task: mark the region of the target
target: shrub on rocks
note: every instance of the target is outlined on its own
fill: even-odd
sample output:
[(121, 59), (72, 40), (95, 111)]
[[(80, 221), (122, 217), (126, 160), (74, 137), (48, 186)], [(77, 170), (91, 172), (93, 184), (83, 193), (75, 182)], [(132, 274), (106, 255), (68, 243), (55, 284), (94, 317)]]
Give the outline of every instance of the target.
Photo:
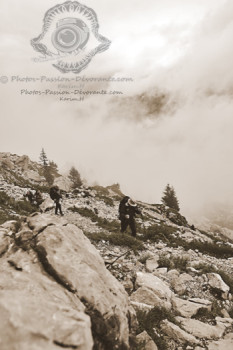
[(103, 241), (107, 241), (111, 244), (118, 246), (122, 246), (127, 247), (133, 250), (135, 253), (144, 249), (143, 243), (139, 240), (131, 236), (126, 234), (116, 233), (112, 233), (110, 234), (102, 232), (98, 232), (96, 233), (85, 233), (88, 238), (92, 241), (97, 241), (95, 242)]
[(185, 256), (175, 256), (161, 255), (158, 261), (159, 265), (159, 267), (167, 267), (168, 269), (169, 270), (176, 269), (182, 272), (185, 272), (186, 270), (189, 259)]

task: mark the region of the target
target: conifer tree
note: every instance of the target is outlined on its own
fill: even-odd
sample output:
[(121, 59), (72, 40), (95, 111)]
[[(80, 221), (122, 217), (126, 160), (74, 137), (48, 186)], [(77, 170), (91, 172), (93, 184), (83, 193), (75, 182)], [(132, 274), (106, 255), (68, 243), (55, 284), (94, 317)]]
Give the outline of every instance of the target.
[(56, 163), (53, 161), (49, 161), (49, 166), (48, 164), (50, 171), (50, 173), (54, 176), (52, 177), (56, 177), (60, 176), (58, 171), (58, 167)]
[(80, 174), (76, 168), (75, 167), (71, 167), (70, 171), (69, 172), (69, 176), (68, 176), (70, 180), (72, 183), (72, 188), (74, 189), (80, 187), (82, 184), (82, 182)]
[(174, 188), (168, 184), (165, 189), (163, 195), (162, 199), (162, 203), (167, 206), (178, 211), (180, 210), (179, 204)]
[(46, 181), (50, 186), (53, 184), (54, 180), (55, 177), (59, 176), (57, 164), (55, 162), (51, 161), (49, 161), (45, 151), (43, 147), (42, 150), (40, 154), (40, 162), (43, 168), (43, 176), (45, 177)]
[(40, 159), (40, 163), (44, 166), (48, 166), (48, 159), (44, 149), (43, 147), (42, 150), (40, 154), (40, 158), (38, 159)]

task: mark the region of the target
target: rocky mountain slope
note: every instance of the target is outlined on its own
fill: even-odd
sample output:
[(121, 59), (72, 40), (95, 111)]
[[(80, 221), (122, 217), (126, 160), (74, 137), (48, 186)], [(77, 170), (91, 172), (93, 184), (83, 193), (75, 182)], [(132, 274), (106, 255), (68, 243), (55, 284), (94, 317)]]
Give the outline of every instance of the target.
[[(201, 231), (187, 222), (185, 218), (175, 211), (161, 205), (154, 205), (138, 202), (144, 216), (137, 218), (138, 233), (135, 239), (129, 233), (121, 235), (118, 214), (119, 201), (123, 196), (117, 184), (106, 188), (100, 186), (84, 187), (71, 191), (67, 179), (60, 177), (59, 185), (65, 189), (62, 202), (64, 217), (54, 216), (54, 206), (48, 195), (48, 190), (39, 165), (33, 162), (27, 157), (1, 153), (0, 158), (0, 270), (0, 349), (30, 350), (67, 348), (85, 350), (98, 349), (195, 350), (231, 350), (233, 345), (233, 243), (217, 231)], [(40, 207), (32, 206), (23, 197), (27, 189), (40, 188), (43, 193), (44, 201)]]

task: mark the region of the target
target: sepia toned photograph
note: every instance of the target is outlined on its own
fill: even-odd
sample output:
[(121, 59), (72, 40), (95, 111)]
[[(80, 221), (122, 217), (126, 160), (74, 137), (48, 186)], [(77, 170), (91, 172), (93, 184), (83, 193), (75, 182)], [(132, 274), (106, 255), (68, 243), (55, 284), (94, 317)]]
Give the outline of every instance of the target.
[(233, 2), (229, 0), (76, 0), (0, 0), (0, 96), (1, 100), (0, 133), (0, 350), (233, 350), (233, 68)]

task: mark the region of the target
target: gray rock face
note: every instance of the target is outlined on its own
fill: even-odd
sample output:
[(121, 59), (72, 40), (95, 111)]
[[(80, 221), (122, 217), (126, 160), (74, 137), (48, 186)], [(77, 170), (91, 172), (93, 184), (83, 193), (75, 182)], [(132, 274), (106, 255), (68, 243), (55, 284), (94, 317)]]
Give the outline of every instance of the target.
[(137, 275), (136, 282), (137, 286), (141, 287), (143, 286), (151, 290), (161, 299), (167, 302), (171, 302), (171, 299), (172, 293), (168, 285), (159, 278), (153, 275), (148, 273), (138, 272)]
[(213, 288), (219, 290), (223, 299), (227, 299), (229, 292), (230, 289), (222, 279), (220, 275), (216, 273), (208, 273), (207, 276), (209, 285)]
[(0, 160), (0, 166), (4, 168), (12, 170), (14, 169), (14, 165), (9, 158), (4, 158)]
[(185, 331), (193, 335), (198, 338), (214, 339), (218, 339), (222, 337), (226, 328), (223, 324), (218, 324), (215, 326), (211, 326), (213, 325), (206, 324), (198, 320), (192, 319), (186, 319), (181, 317), (177, 317), (177, 320), (182, 323), (181, 324)]
[(172, 286), (175, 291), (178, 295), (184, 295), (187, 289), (188, 283), (193, 280), (192, 276), (186, 273), (182, 273), (179, 277), (175, 278), (173, 278), (172, 282)]
[(11, 254), (7, 254), (6, 257), (1, 259), (0, 276), (1, 291), (0, 296), (0, 348), (4, 350), (32, 349), (43, 350), (58, 349), (57, 345), (62, 344), (68, 347), (76, 346), (83, 350), (91, 350), (93, 345), (90, 317), (84, 313), (85, 307), (78, 299), (70, 296), (68, 292), (49, 277), (43, 274), (38, 264), (34, 263), (36, 256), (32, 253), (28, 254), (20, 250), (17, 257)]
[(48, 198), (46, 199), (45, 199), (43, 203), (40, 206), (40, 210), (41, 208), (42, 212), (45, 212), (51, 210), (55, 207), (54, 201), (52, 199)]
[(121, 285), (107, 270), (102, 259), (99, 254), (89, 241), (75, 225), (68, 225), (66, 226), (48, 226), (38, 237), (36, 250), (42, 257), (46, 257), (47, 262), (56, 272), (59, 277), (67, 287), (78, 295), (79, 299), (93, 308), (100, 319), (104, 317), (107, 321), (113, 325), (113, 335), (115, 330), (119, 331), (118, 341), (126, 341), (128, 334), (128, 321), (126, 315), (128, 307), (128, 298), (124, 289)]
[(176, 325), (172, 323), (167, 320), (166, 320), (162, 322), (161, 327), (164, 333), (171, 337), (171, 338), (180, 342), (181, 343), (187, 343), (198, 344), (198, 341), (193, 335), (189, 334)]
[(28, 156), (24, 155), (20, 157), (15, 161), (15, 164), (22, 169), (22, 171), (24, 171), (28, 170), (29, 163), (30, 161)]
[(72, 185), (71, 181), (67, 178), (63, 176), (61, 176), (57, 177), (54, 181), (54, 185), (56, 185), (62, 190), (68, 192), (71, 190), (71, 185)]
[(144, 350), (158, 350), (157, 346), (156, 345), (152, 339), (148, 334), (146, 331), (143, 332), (137, 335), (137, 341), (141, 344), (142, 344)]
[(159, 257), (152, 257), (146, 260), (146, 271), (150, 273), (151, 273), (157, 269), (159, 265), (158, 262)]
[(225, 336), (224, 339), (218, 341), (210, 342), (208, 345), (208, 350), (232, 350), (233, 348), (233, 335), (232, 333)]
[(205, 309), (210, 311), (211, 307), (211, 302), (204, 300), (203, 301), (200, 299), (197, 301), (194, 300), (196, 299), (190, 300), (186, 300), (175, 297), (173, 297), (172, 300), (172, 305), (175, 311), (182, 316), (188, 318), (194, 316), (198, 311), (199, 310), (204, 308)]
[(155, 307), (155, 306), (159, 307), (163, 307), (169, 310), (171, 309), (171, 304), (169, 301), (165, 301), (161, 299), (150, 289), (144, 286), (143, 286), (139, 288), (133, 293), (132, 294), (130, 299), (135, 302), (142, 303)]
[(44, 177), (40, 176), (36, 171), (31, 170), (28, 170), (24, 171), (24, 174), (27, 179), (37, 182), (40, 182), (38, 183), (45, 181)]
[(105, 267), (104, 263), (98, 252), (90, 242), (76, 226), (67, 224), (63, 219), (54, 218), (44, 214), (28, 218), (21, 231), (16, 234), (16, 241), (3, 231), (0, 244), (2, 255), (0, 263), (0, 349), (23, 350), (27, 349), (44, 350), (58, 349), (62, 347), (86, 350), (92, 349), (94, 342), (96, 349), (128, 349), (129, 330), (127, 317), (130, 308), (127, 295), (120, 283), (115, 279)]

